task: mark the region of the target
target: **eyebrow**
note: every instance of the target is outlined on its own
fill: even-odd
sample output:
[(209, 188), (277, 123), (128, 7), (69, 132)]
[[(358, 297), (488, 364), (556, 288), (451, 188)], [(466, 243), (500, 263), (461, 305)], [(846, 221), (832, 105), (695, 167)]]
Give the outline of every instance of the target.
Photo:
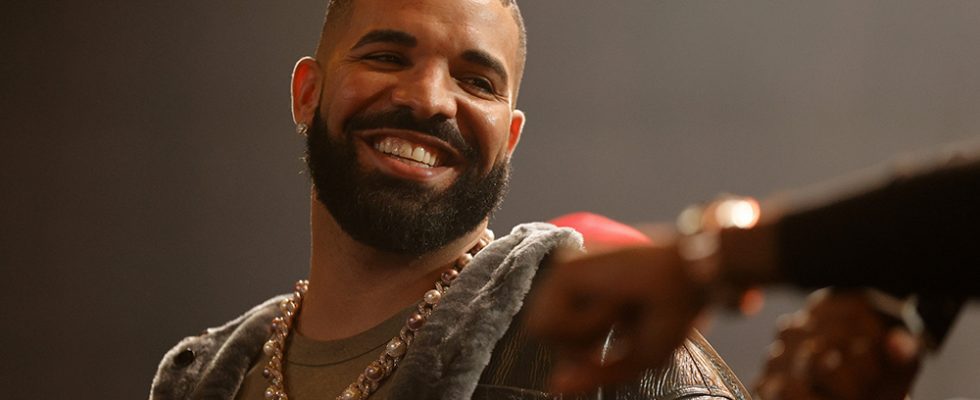
[(492, 69), (496, 73), (506, 82), (508, 79), (508, 73), (502, 62), (488, 53), (480, 50), (467, 50), (462, 54), (462, 58), (467, 61), (473, 63)]
[(374, 43), (390, 43), (407, 47), (415, 47), (418, 41), (415, 37), (408, 33), (401, 31), (386, 29), (382, 29), (380, 30), (374, 30), (361, 37), (351, 49), (353, 50), (366, 45)]

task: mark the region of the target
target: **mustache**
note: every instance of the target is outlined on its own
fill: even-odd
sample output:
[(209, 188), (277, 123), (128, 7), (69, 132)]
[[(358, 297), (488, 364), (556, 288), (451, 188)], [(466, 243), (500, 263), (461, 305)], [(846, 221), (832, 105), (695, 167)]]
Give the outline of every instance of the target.
[(404, 108), (397, 108), (391, 110), (369, 113), (363, 113), (352, 116), (345, 124), (344, 131), (348, 133), (359, 130), (378, 129), (396, 129), (416, 131), (444, 141), (462, 154), (467, 156), (476, 154), (474, 148), (467, 143), (456, 125), (445, 119), (437, 118), (426, 120), (417, 120), (410, 109)]

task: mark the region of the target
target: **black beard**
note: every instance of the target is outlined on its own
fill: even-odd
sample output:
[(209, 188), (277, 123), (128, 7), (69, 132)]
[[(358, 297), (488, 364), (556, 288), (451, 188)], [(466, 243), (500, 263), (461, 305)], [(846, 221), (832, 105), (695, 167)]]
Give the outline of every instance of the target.
[[(507, 160), (496, 163), (487, 176), (481, 176), (478, 167), (483, 159), (477, 150), (467, 145), (456, 127), (447, 121), (416, 121), (409, 110), (398, 109), (393, 111), (352, 117), (343, 128), (343, 137), (338, 140), (333, 137), (318, 112), (315, 116), (307, 136), (307, 163), (317, 196), (345, 232), (357, 241), (383, 251), (416, 256), (435, 250), (473, 230), (496, 210), (505, 195), (509, 183), (510, 165)], [(394, 178), (378, 172), (364, 172), (359, 167), (352, 131), (382, 127), (413, 130), (430, 134), (445, 141), (461, 152), (470, 164), (449, 188), (438, 192), (415, 182)]]

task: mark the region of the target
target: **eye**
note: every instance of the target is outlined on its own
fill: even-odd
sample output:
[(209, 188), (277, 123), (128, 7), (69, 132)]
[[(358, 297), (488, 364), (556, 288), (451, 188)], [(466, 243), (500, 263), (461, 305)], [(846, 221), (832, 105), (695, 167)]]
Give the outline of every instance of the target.
[(403, 66), (408, 64), (407, 60), (399, 54), (386, 52), (380, 53), (371, 53), (366, 55), (360, 58), (363, 60), (379, 63), (392, 65)]
[(458, 80), (465, 85), (474, 89), (484, 94), (496, 95), (496, 92), (493, 83), (488, 79), (481, 77), (465, 77)]

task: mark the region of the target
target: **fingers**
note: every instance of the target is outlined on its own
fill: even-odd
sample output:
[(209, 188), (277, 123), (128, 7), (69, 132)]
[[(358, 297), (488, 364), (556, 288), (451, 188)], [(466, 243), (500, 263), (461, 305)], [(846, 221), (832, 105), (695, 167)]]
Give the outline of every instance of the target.
[(532, 294), (528, 316), (528, 327), (535, 334), (545, 338), (560, 341), (589, 341), (605, 334), (614, 321), (629, 317), (633, 310), (641, 307), (649, 293), (657, 290), (655, 272), (650, 263), (658, 258), (656, 247), (626, 249), (597, 255), (588, 255), (565, 262), (559, 262), (549, 268), (545, 277)]
[[(605, 385), (628, 381), (652, 366), (637, 344), (646, 343), (648, 338), (638, 331), (629, 332), (624, 335), (615, 330), (607, 339), (587, 348), (565, 348), (558, 353), (558, 359), (554, 365), (548, 388), (555, 393), (577, 393)], [(674, 349), (670, 347), (668, 354)]]
[(596, 387), (612, 383), (626, 381), (637, 375), (644, 368), (636, 368), (634, 363), (627, 363), (631, 360), (625, 360), (612, 366), (606, 366), (580, 360), (565, 359), (557, 362), (554, 366), (549, 383), (549, 390), (555, 393), (578, 393), (593, 389)]
[[(647, 369), (657, 367), (669, 360), (674, 351), (683, 341), (690, 329), (692, 318), (684, 313), (664, 313), (637, 314), (637, 322), (626, 326), (616, 324), (608, 338), (604, 335), (600, 340), (595, 340), (588, 346), (575, 346), (567, 344), (559, 348), (560, 362), (553, 372), (551, 389), (560, 392), (577, 392), (594, 388), (598, 386), (622, 382), (633, 378)], [(606, 328), (601, 332), (608, 333), (610, 329)]]
[(915, 343), (905, 330), (894, 326), (894, 322), (874, 310), (869, 301), (859, 293), (834, 293), (812, 298), (806, 309), (783, 319), (777, 339), (770, 348), (770, 356), (763, 375), (757, 385), (758, 397), (765, 399), (787, 398), (884, 399), (903, 399), (908, 392), (918, 366)]
[(593, 267), (589, 261), (581, 262), (573, 261), (552, 266), (543, 280), (532, 294), (527, 317), (527, 326), (531, 332), (543, 338), (561, 342), (591, 342), (604, 335), (616, 319), (620, 316), (623, 303), (615, 293), (606, 293), (617, 288), (615, 280), (611, 275), (601, 273), (599, 267)]
[[(622, 249), (560, 261), (549, 267), (548, 274), (534, 289), (528, 308), (527, 325), (532, 333), (559, 346), (562, 362), (554, 371), (552, 382), (557, 391), (580, 391), (604, 384), (626, 380), (646, 369), (660, 365), (684, 339), (705, 302), (703, 290), (690, 279), (674, 247), (647, 246)], [(601, 358), (595, 356), (615, 324), (617, 344), (606, 349)]]

